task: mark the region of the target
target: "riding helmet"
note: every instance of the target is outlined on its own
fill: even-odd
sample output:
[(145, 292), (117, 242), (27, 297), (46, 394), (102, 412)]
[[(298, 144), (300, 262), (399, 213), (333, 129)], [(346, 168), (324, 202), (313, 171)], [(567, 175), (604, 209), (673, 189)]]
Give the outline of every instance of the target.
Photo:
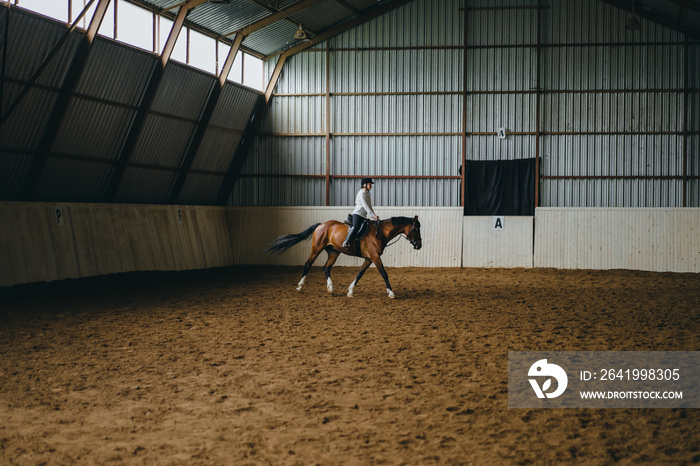
[(361, 181), (361, 186), (363, 186), (368, 183), (374, 184), (372, 178), (363, 178)]

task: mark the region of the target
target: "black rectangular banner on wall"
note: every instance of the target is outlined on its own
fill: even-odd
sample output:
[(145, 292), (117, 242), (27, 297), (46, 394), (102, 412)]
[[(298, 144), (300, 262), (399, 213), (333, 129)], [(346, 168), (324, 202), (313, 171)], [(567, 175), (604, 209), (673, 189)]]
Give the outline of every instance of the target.
[(465, 198), (464, 215), (477, 216), (481, 215), (518, 216), (534, 216), (535, 206), (535, 158), (528, 159), (489, 161), (465, 161)]

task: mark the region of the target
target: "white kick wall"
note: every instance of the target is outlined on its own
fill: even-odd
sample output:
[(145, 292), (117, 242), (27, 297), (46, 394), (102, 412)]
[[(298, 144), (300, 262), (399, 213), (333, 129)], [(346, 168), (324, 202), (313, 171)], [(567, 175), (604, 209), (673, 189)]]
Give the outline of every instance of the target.
[[(351, 211), (351, 207), (208, 207), (155, 205), (0, 202), (0, 286), (137, 271), (175, 271), (239, 265), (303, 265), (310, 252), (310, 241), (301, 243), (280, 257), (269, 256), (263, 251), (271, 241), (282, 234), (302, 232), (312, 224), (332, 219), (341, 220)], [(596, 269), (629, 269), (668, 272), (700, 272), (700, 209), (617, 208), (613, 209), (576, 208), (537, 208), (535, 217), (503, 217), (498, 220), (494, 217), (463, 217), (461, 208), (418, 207), (394, 208), (376, 207), (381, 218), (418, 215), (422, 226), (423, 248), (417, 251), (403, 238), (388, 248), (382, 258), (386, 267), (542, 267)], [(335, 265), (359, 267), (362, 259), (343, 256)], [(326, 256), (323, 252), (314, 265), (323, 266)]]

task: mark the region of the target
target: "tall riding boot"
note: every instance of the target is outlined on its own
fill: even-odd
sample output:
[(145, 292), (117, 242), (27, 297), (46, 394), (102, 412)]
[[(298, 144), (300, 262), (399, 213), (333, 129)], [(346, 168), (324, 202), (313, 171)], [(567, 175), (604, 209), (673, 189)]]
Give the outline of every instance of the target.
[(346, 238), (342, 246), (344, 248), (349, 249), (350, 247), (351, 242), (354, 238), (355, 231), (355, 227), (351, 226), (348, 229), (348, 233)]

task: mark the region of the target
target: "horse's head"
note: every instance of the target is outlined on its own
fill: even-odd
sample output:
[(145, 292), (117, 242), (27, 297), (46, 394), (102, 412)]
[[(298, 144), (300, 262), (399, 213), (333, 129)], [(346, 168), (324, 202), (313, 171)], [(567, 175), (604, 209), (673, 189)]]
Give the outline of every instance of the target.
[(412, 221), (410, 230), (406, 235), (407, 238), (416, 250), (421, 249), (422, 245), (422, 241), (421, 237), (420, 228), (421, 226), (417, 216), (415, 216)]

